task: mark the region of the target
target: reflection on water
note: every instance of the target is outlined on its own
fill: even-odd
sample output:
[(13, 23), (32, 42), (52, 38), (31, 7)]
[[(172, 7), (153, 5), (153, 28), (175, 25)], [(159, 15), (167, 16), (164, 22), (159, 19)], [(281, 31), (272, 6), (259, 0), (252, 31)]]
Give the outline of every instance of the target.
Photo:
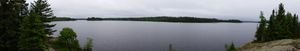
[[(68, 27), (73, 28), (73, 29), (77, 34), (82, 47), (86, 42), (86, 38), (89, 37), (93, 38), (93, 50), (96, 51), (169, 51), (169, 44), (172, 44), (172, 47), (176, 49), (176, 51), (225, 51), (224, 45), (232, 42), (236, 44), (238, 46), (242, 44), (246, 43), (254, 39), (254, 35), (256, 30), (257, 24), (258, 23), (176, 23), (154, 22), (149, 22), (129, 21), (68, 21), (64, 22), (53, 22), (54, 24), (58, 24), (52, 29), (55, 29), (59, 31), (64, 27)], [(58, 32), (55, 32), (55, 35), (58, 35)]]

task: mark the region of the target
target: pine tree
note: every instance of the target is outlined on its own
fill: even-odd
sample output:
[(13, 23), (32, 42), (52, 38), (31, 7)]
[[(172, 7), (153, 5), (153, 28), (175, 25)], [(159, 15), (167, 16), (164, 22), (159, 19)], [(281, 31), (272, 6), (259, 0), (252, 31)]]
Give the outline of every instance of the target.
[(51, 34), (55, 31), (50, 28), (56, 26), (53, 24), (47, 24), (52, 21), (54, 21), (52, 20), (56, 17), (53, 15), (53, 13), (50, 7), (50, 4), (47, 3), (47, 0), (36, 0), (38, 1), (34, 1), (34, 3), (31, 3), (31, 8), (33, 11), (34, 12), (38, 14), (40, 17), (41, 15), (41, 19), (44, 24), (46, 34), (49, 35), (53, 35)]
[(266, 41), (267, 39), (266, 34), (267, 36), (267, 30), (266, 26), (267, 26), (265, 17), (264, 16), (262, 10), (260, 13), (260, 18), (261, 20), (258, 28), (257, 29), (255, 37), (256, 37), (256, 41)]
[[(38, 1), (34, 1), (34, 3), (31, 3), (31, 10), (30, 8), (31, 12), (32, 12), (36, 13), (40, 18), (40, 19), (43, 24), (43, 30), (44, 34), (42, 34), (48, 37), (50, 37), (50, 35), (55, 31), (50, 28), (56, 26), (53, 24), (49, 24), (49, 22), (50, 22), (56, 17), (52, 15), (54, 14), (53, 13), (50, 7), (50, 4), (47, 3), (47, 0), (36, 0)], [(47, 45), (46, 47), (48, 47), (48, 45), (46, 44), (50, 44), (46, 42), (50, 41), (49, 40), (49, 38), (45, 38), (43, 39), (44, 43), (41, 45)]]
[(296, 38), (299, 38), (300, 36), (298, 32), (300, 31), (299, 28), (299, 22), (298, 24), (299, 20), (298, 22), (298, 16), (295, 14), (294, 13), (292, 20), (292, 26), (290, 27), (291, 31), (294, 35), (292, 35)]
[(235, 47), (234, 43), (229, 44), (231, 45), (225, 44), (226, 51), (237, 51)]
[(26, 16), (26, 12), (25, 14), (26, 8), (27, 6), (25, 2), (27, 1), (23, 0), (0, 0), (0, 34), (1, 32), (0, 37), (0, 47), (1, 51), (17, 51), (18, 49), (17, 44), (19, 40), (18, 38), (20, 34), (20, 23), (23, 16)]
[(270, 31), (267, 33), (269, 33), (268, 37), (269, 35), (269, 40), (271, 40), (275, 39), (274, 35), (275, 29), (274, 31), (275, 26), (273, 26), (277, 24), (275, 24), (276, 20), (275, 18), (276, 18), (275, 14), (275, 10), (272, 10), (272, 13), (269, 20), (268, 25), (267, 24), (268, 30), (266, 31)]
[(294, 14), (293, 23), (294, 26), (296, 26), (292, 28), (294, 29), (293, 32), (298, 39), (300, 36), (300, 25), (298, 19), (298, 15)]
[(43, 25), (42, 20), (41, 22), (41, 17), (34, 12), (30, 12), (28, 16), (23, 18), (21, 25), (21, 29), (20, 27), (22, 33), (19, 38), (21, 40), (18, 43), (19, 48), (21, 48), (18, 50), (23, 51), (44, 51), (46, 48), (47, 47), (45, 41), (47, 40), (44, 38), (47, 38), (44, 32)]
[(288, 12), (285, 17), (285, 21), (283, 23), (284, 25), (282, 26), (285, 26), (284, 30), (285, 28), (285, 33), (287, 37), (285, 38), (295, 38), (294, 34), (293, 33), (293, 29), (294, 31), (293, 27), (295, 26), (293, 23), (293, 18), (294, 18), (292, 14), (289, 12)]
[[(261, 42), (271, 41), (273, 40), (288, 39), (299, 38), (300, 36), (300, 32), (299, 34), (300, 28), (299, 30), (300, 26), (298, 20), (298, 16), (295, 14), (293, 14), (289, 12), (286, 13), (285, 8), (284, 10), (284, 6), (281, 2), (281, 4), (279, 4), (279, 8), (278, 11), (273, 10), (268, 23), (266, 25), (266, 21), (267, 22), (263, 16), (260, 16), (261, 20), (260, 24), (257, 30), (256, 35), (255, 35), (257, 39), (256, 41)], [(262, 13), (261, 15), (263, 15)]]

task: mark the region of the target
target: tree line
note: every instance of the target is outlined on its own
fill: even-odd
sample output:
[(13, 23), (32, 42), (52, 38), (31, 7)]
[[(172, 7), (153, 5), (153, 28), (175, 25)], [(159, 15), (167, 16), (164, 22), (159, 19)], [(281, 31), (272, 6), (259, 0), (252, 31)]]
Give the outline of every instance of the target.
[[(270, 16), (269, 20), (266, 19), (262, 11), (260, 13), (260, 17), (259, 15), (260, 20), (259, 25), (257, 28), (256, 34), (255, 35), (256, 39), (252, 42), (256, 43), (265, 42), (276, 40), (285, 39), (292, 39), (299, 38), (300, 36), (300, 24), (298, 19), (298, 15), (290, 13), (291, 12), (286, 12), (284, 8), (284, 6), (282, 3), (279, 4), (279, 8), (276, 12), (273, 8), (272, 13)], [(233, 43), (229, 44), (231, 45), (227, 44), (225, 45), (226, 51), (237, 51), (237, 49), (235, 48)]]
[[(45, 0), (37, 0), (30, 4), (26, 3), (26, 0), (0, 0), (0, 50), (3, 51), (46, 51), (52, 48), (56, 50), (63, 51), (79, 51), (80, 48), (76, 38), (77, 37), (75, 32), (70, 28), (64, 28), (62, 32), (61, 30), (60, 36), (54, 39), (55, 38), (51, 36), (55, 30), (50, 29), (56, 25), (54, 24), (48, 24), (53, 21), (54, 18), (57, 18), (53, 15), (53, 11), (50, 7), (50, 4)], [(89, 45), (90, 46), (84, 49), (91, 51), (91, 39), (87, 45)]]
[(276, 40), (285, 39), (290, 39), (299, 38), (300, 32), (300, 26), (298, 20), (298, 15), (290, 13), (291, 12), (286, 12), (284, 8), (284, 6), (281, 2), (281, 4), (279, 4), (279, 7), (277, 11), (273, 10), (272, 9), (272, 13), (269, 19), (269, 21), (267, 20), (266, 19), (262, 11), (261, 10), (260, 17), (260, 22), (256, 32), (256, 36), (255, 34), (256, 40), (253, 42), (264, 42)]
[(53, 21), (74, 21), (77, 20), (69, 17), (55, 17), (57, 18), (53, 19)]
[(168, 16), (157, 16), (155, 17), (147, 17), (131, 18), (99, 18), (93, 17), (87, 18), (88, 21), (92, 21), (103, 20), (115, 20), (130, 21), (147, 21), (162, 22), (176, 22), (191, 23), (200, 23), (215, 22), (228, 22), (241, 23), (242, 21), (234, 19), (226, 20), (222, 20), (214, 18), (200, 18), (194, 17), (182, 16), (178, 17)]

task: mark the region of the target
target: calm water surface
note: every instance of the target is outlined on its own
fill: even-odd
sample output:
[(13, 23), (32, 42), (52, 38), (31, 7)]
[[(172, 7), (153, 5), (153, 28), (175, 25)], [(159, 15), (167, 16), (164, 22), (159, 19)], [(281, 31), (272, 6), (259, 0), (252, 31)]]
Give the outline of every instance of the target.
[(59, 30), (55, 32), (55, 36), (57, 36), (59, 31), (63, 28), (64, 27), (68, 27), (73, 28), (73, 29), (77, 34), (79, 41), (82, 47), (85, 43), (87, 37), (90, 37), (94, 39), (93, 46), (93, 50), (96, 51), (168, 51), (168, 45), (173, 43), (173, 47), (178, 51), (225, 51), (224, 45), (227, 43), (228, 44), (232, 42), (236, 44), (236, 46), (239, 46), (248, 42), (254, 39), (254, 35), (256, 30), (257, 24), (258, 23), (177, 23), (155, 22), (150, 22), (130, 21), (64, 21), (60, 22), (53, 22), (51, 23), (57, 24), (53, 29)]

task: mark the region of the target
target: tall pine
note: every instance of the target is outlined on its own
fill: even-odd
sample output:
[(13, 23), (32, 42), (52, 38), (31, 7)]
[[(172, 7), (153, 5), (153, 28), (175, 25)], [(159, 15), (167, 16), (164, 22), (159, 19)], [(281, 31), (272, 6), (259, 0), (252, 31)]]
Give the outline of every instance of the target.
[(36, 0), (38, 1), (34, 1), (34, 3), (31, 3), (31, 8), (33, 11), (33, 12), (37, 13), (40, 17), (41, 15), (41, 19), (44, 24), (45, 32), (47, 35), (53, 35), (51, 34), (55, 31), (50, 28), (56, 26), (53, 24), (49, 24), (49, 22), (51, 22), (55, 17), (53, 14), (53, 12), (50, 7), (50, 4), (47, 3), (47, 0)]
[[(34, 1), (34, 3), (31, 3), (30, 13), (22, 19), (21, 29), (21, 33), (22, 33), (18, 38), (20, 39), (18, 43), (18, 47), (20, 51), (42, 51), (46, 50), (49, 46), (48, 41), (49, 41), (48, 36), (52, 34), (53, 30), (51, 30), (51, 27), (55, 26), (47, 23), (51, 22), (54, 17), (51, 8), (48, 6), (50, 6), (47, 2), (46, 0), (36, 0), (38, 1)], [(25, 12), (23, 13), (28, 13), (29, 12)], [(20, 12), (22, 13), (24, 12)]]
[(279, 8), (278, 12), (276, 16), (276, 20), (275, 24), (276, 24), (274, 28), (275, 28), (275, 32), (274, 33), (276, 36), (275, 40), (276, 39), (283, 39), (288, 38), (289, 33), (288, 35), (286, 28), (286, 24), (284, 23), (286, 23), (286, 19), (284, 6), (281, 2), (281, 4), (279, 4)]
[(267, 26), (266, 22), (267, 22), (264, 16), (262, 10), (260, 13), (260, 22), (256, 32), (255, 38), (256, 36), (256, 41), (262, 41), (267, 40), (266, 34), (267, 36), (267, 31), (266, 24)]
[(273, 34), (277, 31), (275, 30), (276, 28), (275, 29), (276, 25), (275, 27), (276, 23), (275, 25), (276, 19), (276, 11), (274, 10), (272, 10), (272, 13), (269, 20), (268, 24), (267, 28), (268, 26), (268, 29), (269, 33), (268, 31), (269, 35), (268, 36), (269, 40), (273, 40), (275, 38), (275, 34)]
[(46, 43), (46, 38), (47, 38), (44, 32), (44, 29), (43, 24), (41, 20), (41, 18), (38, 14), (34, 12), (30, 12), (28, 16), (23, 18), (22, 20), (21, 27), (21, 29), (20, 27), (22, 33), (19, 38), (20, 39), (18, 43), (19, 50), (22, 51), (43, 51), (47, 49), (46, 46), (47, 48)]

